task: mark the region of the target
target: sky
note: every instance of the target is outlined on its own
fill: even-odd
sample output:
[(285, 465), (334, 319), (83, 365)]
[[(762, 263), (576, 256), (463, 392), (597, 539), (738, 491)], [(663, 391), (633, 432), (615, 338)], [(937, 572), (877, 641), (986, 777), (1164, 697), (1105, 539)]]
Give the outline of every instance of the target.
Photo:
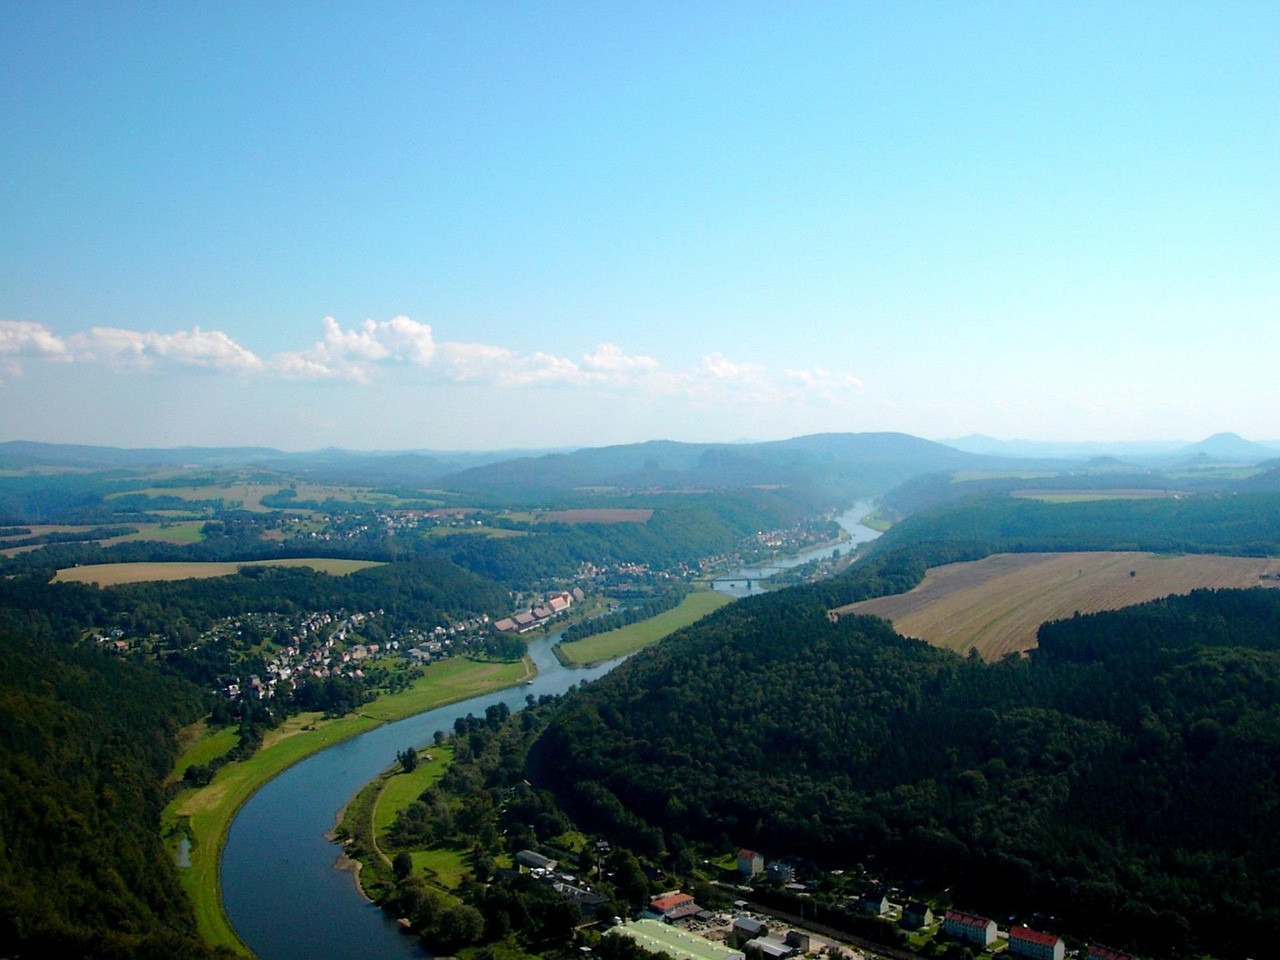
[(1223, 430), (1266, 442), (1280, 436), (1280, 3), (1265, 2), (762, 2), (100, 3), (22, 1), (0, 4), (0, 438), (115, 445), (468, 450), (593, 446), (649, 440), (767, 440), (820, 432), (902, 431), (935, 440), (977, 434), (1040, 441), (1197, 440)]

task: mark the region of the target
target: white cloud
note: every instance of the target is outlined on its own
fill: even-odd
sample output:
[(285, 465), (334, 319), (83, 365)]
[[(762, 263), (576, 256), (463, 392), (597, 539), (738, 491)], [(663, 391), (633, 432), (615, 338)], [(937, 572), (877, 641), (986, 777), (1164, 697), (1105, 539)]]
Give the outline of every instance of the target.
[(0, 372), (10, 375), (20, 375), (22, 371), (21, 360), (26, 359), (67, 360), (67, 348), (65, 342), (56, 336), (44, 325), (27, 321), (0, 320)]
[(746, 363), (735, 363), (719, 352), (704, 356), (698, 368), (698, 375), (720, 380), (747, 381), (765, 374), (764, 368), (754, 364)]
[(628, 354), (618, 343), (601, 343), (577, 359), (540, 350), (522, 355), (497, 344), (435, 340), (432, 327), (403, 315), (382, 322), (368, 319), (346, 330), (334, 317), (323, 317), (321, 338), (306, 347), (282, 351), (265, 360), (221, 331), (200, 329), (165, 333), (100, 326), (62, 338), (40, 323), (0, 320), (0, 371), (20, 373), (24, 362), (59, 361), (127, 368), (195, 368), (213, 372), (257, 375), (288, 381), (342, 380), (369, 385), (383, 366), (399, 366), (422, 371), (428, 379), (457, 383), (487, 384), (512, 390), (535, 386), (560, 386), (603, 391), (622, 398), (678, 397), (707, 404), (727, 402), (768, 404), (791, 400), (838, 403), (863, 386), (856, 377), (819, 368), (773, 373), (762, 365), (730, 359), (719, 351), (706, 355), (689, 369), (665, 369), (654, 356)]
[(368, 318), (357, 327), (345, 331), (333, 317), (325, 317), (322, 322), (324, 332), (321, 340), (303, 351), (284, 351), (272, 361), (273, 368), (286, 378), (297, 379), (343, 378), (365, 383), (370, 381), (375, 366), (380, 363), (410, 363), (424, 367), (431, 365), (437, 350), (431, 326), (401, 315), (380, 323)]
[(75, 361), (116, 363), (149, 367), (160, 361), (223, 372), (254, 372), (264, 367), (261, 359), (220, 331), (205, 331), (197, 326), (191, 330), (168, 334), (96, 327), (68, 338), (67, 344)]
[(827, 402), (834, 403), (846, 398), (850, 393), (862, 390), (864, 385), (860, 379), (852, 375), (834, 372), (821, 368), (814, 368), (807, 370), (790, 369), (785, 372), (785, 379), (798, 389), (802, 396), (820, 399)]
[(598, 345), (595, 352), (583, 355), (583, 365), (588, 369), (610, 374), (645, 374), (656, 373), (661, 365), (656, 359), (644, 355), (628, 356), (618, 345), (607, 343)]

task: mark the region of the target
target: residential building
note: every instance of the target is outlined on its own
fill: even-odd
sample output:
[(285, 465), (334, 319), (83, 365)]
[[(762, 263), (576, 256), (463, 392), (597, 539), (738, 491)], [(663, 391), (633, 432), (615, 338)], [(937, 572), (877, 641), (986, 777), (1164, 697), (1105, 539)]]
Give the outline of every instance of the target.
[(1009, 953), (1014, 956), (1033, 958), (1037, 960), (1065, 960), (1065, 944), (1061, 937), (1024, 927), (1012, 927), (1009, 932)]
[(758, 852), (744, 848), (738, 851), (737, 858), (737, 871), (747, 876), (754, 876), (764, 871), (764, 860)]
[(692, 896), (678, 891), (674, 891), (652, 900), (647, 911), (652, 918), (672, 922), (701, 913), (703, 909), (695, 902)]
[(997, 926), (991, 919), (955, 910), (948, 910), (944, 917), (943, 932), (949, 938), (986, 947), (994, 943), (997, 936)]
[(923, 902), (912, 901), (903, 906), (901, 924), (908, 929), (918, 929), (931, 925), (934, 921), (934, 916), (929, 906)]

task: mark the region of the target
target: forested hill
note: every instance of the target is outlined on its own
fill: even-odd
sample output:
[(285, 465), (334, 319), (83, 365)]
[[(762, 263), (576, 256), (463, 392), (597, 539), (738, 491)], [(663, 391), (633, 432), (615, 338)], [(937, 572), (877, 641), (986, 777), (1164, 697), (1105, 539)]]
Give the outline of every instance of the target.
[(1140, 550), (1262, 556), (1280, 553), (1280, 492), (1255, 492), (1128, 500), (1116, 499), (1063, 503), (999, 496), (980, 497), (934, 507), (914, 514), (874, 543), (874, 552), (884, 553), (903, 548), (939, 547), (951, 549), (982, 550), (988, 553), (1028, 550)]
[(0, 628), (0, 877), (0, 956), (103, 958), (201, 958), (221, 955), (199, 942), (190, 906), (183, 894), (171, 859), (159, 840), (160, 782), (173, 764), (175, 729), (205, 712), (200, 693), (193, 685), (86, 650), (28, 637), (57, 633), (55, 626), (35, 615), (5, 611)]
[(698, 444), (663, 441), (581, 450), (570, 453), (516, 459), (464, 471), (442, 478), (440, 484), (452, 490), (501, 492), (504, 496), (540, 498), (577, 489), (606, 487), (632, 490), (741, 487), (760, 484), (808, 486), (837, 501), (877, 495), (920, 473), (966, 469), (998, 469), (1014, 462), (966, 453), (903, 433), (819, 434), (774, 442), (739, 444)]
[(1258, 590), (1196, 593), (1118, 612), (1082, 617), (1043, 628), (1038, 652), (992, 664), (958, 657), (896, 636), (885, 622), (862, 617), (828, 623), (820, 607), (789, 591), (737, 603), (633, 660), (571, 698), (531, 755), (531, 775), (552, 787), (585, 824), (624, 836), (643, 849), (677, 833), (728, 850), (746, 844), (772, 858), (801, 854), (833, 867), (873, 862), (892, 877), (920, 879), (935, 891), (950, 886), (957, 905), (995, 914), (1038, 911), (1055, 914), (1070, 932), (1172, 957), (1209, 949), (1227, 956), (1268, 955), (1280, 931), (1280, 911), (1273, 894), (1280, 871), (1280, 594)]

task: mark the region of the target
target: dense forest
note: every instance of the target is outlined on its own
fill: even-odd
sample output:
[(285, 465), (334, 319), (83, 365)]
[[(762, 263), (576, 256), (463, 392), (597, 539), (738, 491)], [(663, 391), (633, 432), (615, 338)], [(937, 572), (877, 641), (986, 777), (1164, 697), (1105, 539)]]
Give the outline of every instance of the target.
[(0, 629), (5, 668), (0, 673), (0, 905), (0, 955), (104, 958), (202, 958), (216, 955), (197, 940), (191, 908), (182, 894), (172, 859), (159, 840), (159, 815), (164, 802), (160, 783), (174, 762), (176, 729), (206, 712), (200, 691), (185, 682), (50, 639), (32, 639), (6, 625)]
[(1033, 655), (985, 665), (899, 637), (884, 622), (864, 617), (829, 623), (821, 608), (792, 591), (738, 602), (572, 696), (530, 755), (535, 782), (550, 786), (582, 824), (623, 836), (642, 849), (651, 827), (723, 846), (750, 845), (771, 857), (804, 855), (831, 867), (873, 862), (896, 875), (951, 889), (957, 904), (991, 912), (1039, 910), (1057, 915), (1078, 934), (1179, 956), (1207, 948), (1230, 955), (1264, 954), (1280, 931), (1280, 913), (1271, 894), (1280, 875), (1280, 841), (1273, 829), (1280, 807), (1280, 593), (1257, 590), (1196, 593), (1134, 608), (1046, 625)]

